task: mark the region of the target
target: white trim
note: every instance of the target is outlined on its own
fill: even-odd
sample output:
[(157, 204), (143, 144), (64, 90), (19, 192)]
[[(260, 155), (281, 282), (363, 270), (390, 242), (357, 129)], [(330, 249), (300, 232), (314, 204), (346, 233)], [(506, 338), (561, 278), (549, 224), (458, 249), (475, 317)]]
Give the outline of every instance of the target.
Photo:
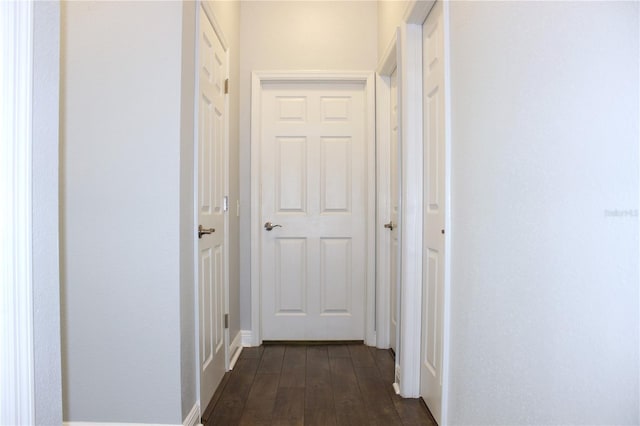
[(376, 81), (377, 126), (376, 147), (376, 177), (377, 199), (376, 229), (377, 233), (376, 246), (376, 291), (377, 301), (376, 306), (377, 326), (377, 348), (390, 348), (390, 343), (390, 265), (390, 232), (381, 232), (388, 221), (391, 206), (390, 169), (388, 153), (390, 152), (390, 136), (391, 128), (389, 107), (391, 99), (390, 92), (390, 77), (378, 74)]
[(250, 347), (254, 346), (253, 344), (253, 340), (252, 331), (250, 330), (242, 330), (240, 331), (241, 341), (241, 346), (244, 347)]
[[(152, 424), (148, 423), (128, 423), (106, 422), (98, 422), (76, 421), (71, 421), (69, 422), (62, 422), (63, 426), (184, 426), (187, 424), (162, 424), (156, 423)], [(199, 419), (195, 419), (197, 423), (190, 424), (193, 426), (201, 426), (201, 423), (199, 423)]]
[(373, 76), (373, 73), (366, 71), (320, 71), (318, 70), (304, 71), (273, 70), (275, 71), (256, 71), (252, 72), (252, 81), (265, 82), (328, 82), (335, 81), (361, 83), (368, 83), (369, 79)]
[(422, 200), (423, 196), (422, 181), (423, 166), (422, 131), (422, 30), (421, 25), (403, 24), (401, 28), (401, 76), (399, 83), (401, 94), (401, 152), (402, 174), (401, 242), (401, 283), (400, 302), (402, 308), (400, 312), (400, 340), (399, 363), (402, 367), (400, 390), (403, 397), (419, 397), (420, 372), (421, 313), (422, 249)]
[(365, 319), (365, 345), (376, 346), (377, 337), (376, 328), (376, 264), (375, 260), (376, 246), (376, 189), (374, 184), (376, 177), (376, 109), (375, 86), (375, 74), (370, 72), (363, 75), (365, 79), (365, 105), (367, 110), (365, 135), (366, 147), (366, 172), (367, 192), (366, 197), (367, 201), (366, 214), (367, 219), (366, 234), (367, 247), (365, 292), (366, 296)]
[(170, 424), (159, 424), (137, 423), (102, 422), (73, 421), (62, 422), (64, 426), (201, 426), (200, 419), (200, 406), (197, 401), (185, 418), (182, 424), (178, 425)]
[[(262, 82), (329, 82), (336, 81), (365, 83), (367, 117), (366, 140), (371, 142), (367, 145), (367, 182), (373, 182), (375, 177), (375, 149), (370, 148), (375, 145), (375, 73), (364, 71), (256, 71), (252, 73), (251, 102), (251, 226), (251, 315), (252, 333), (251, 346), (258, 346), (262, 343), (260, 309), (261, 294), (260, 285), (260, 248), (262, 232), (261, 224), (260, 175), (260, 137), (261, 118), (258, 106), (261, 102)], [(368, 220), (367, 233), (366, 302), (364, 341), (370, 345), (376, 345), (375, 321), (375, 221)], [(366, 217), (375, 218), (375, 185), (368, 185)]]
[(184, 420), (182, 425), (185, 426), (195, 426), (200, 424), (200, 406), (198, 402), (196, 402)]
[(437, 0), (410, 0), (407, 4), (403, 18), (403, 22), (411, 24), (415, 24), (422, 25)]
[[(229, 298), (230, 286), (230, 273), (229, 269), (230, 263), (230, 255), (229, 251), (230, 243), (230, 213), (231, 209), (229, 199), (230, 172), (229, 151), (230, 143), (229, 139), (230, 131), (230, 97), (228, 93), (225, 94), (225, 106), (224, 129), (225, 132), (223, 145), (224, 157), (224, 174), (225, 178), (224, 189), (225, 196), (227, 200), (226, 204), (227, 209), (224, 213), (224, 247), (225, 247), (223, 259), (224, 265), (224, 298), (225, 314), (230, 318)], [(229, 320), (226, 329), (224, 329), (225, 349), (225, 368), (228, 372), (231, 368), (231, 354), (229, 328)], [(230, 50), (224, 47), (223, 38), (219, 38), (226, 53), (226, 62), (225, 79), (228, 79), (230, 75)], [(222, 34), (222, 32), (216, 32), (216, 34)]]
[(399, 395), (400, 393), (400, 391), (398, 383), (394, 382), (392, 385), (393, 388), (396, 395)]
[(376, 70), (378, 74), (386, 76), (390, 76), (397, 67), (398, 59), (398, 53), (400, 49), (399, 42), (399, 28), (396, 29), (390, 42), (383, 54)]
[(445, 232), (444, 251), (445, 259), (443, 303), (443, 327), (442, 382), (441, 421), (443, 426), (449, 424), (448, 417), (449, 396), (450, 342), (451, 316), (451, 269), (452, 247), (452, 235), (455, 231), (452, 226), (451, 179), (452, 118), (451, 111), (451, 85), (450, 28), (449, 19), (450, 15), (449, 2), (445, 1), (443, 5), (444, 55), (444, 78), (445, 130), (445, 210)]
[(229, 350), (230, 354), (231, 354), (229, 362), (228, 370), (232, 370), (234, 367), (242, 351), (243, 347), (241, 343), (241, 331), (238, 331), (235, 337), (231, 343)]
[(34, 341), (32, 259), (32, 146), (33, 24), (33, 2), (0, 2), (0, 45), (2, 53), (0, 71), (0, 162), (0, 260), (2, 264), (2, 288), (0, 292), (1, 326), (0, 344), (3, 349), (0, 353), (0, 424), (35, 424)]
[(249, 346), (259, 346), (261, 341), (260, 301), (261, 297), (259, 277), (261, 260), (260, 255), (260, 219), (261, 215), (260, 208), (260, 173), (260, 153), (254, 142), (258, 139), (259, 130), (261, 126), (260, 119), (260, 115), (254, 105), (259, 105), (261, 102), (261, 80), (257, 73), (252, 73), (251, 98), (251, 136), (250, 147), (251, 173), (250, 172), (251, 198), (250, 255), (250, 261), (251, 269), (250, 273), (251, 293), (251, 341)]
[(389, 268), (390, 262), (390, 235), (384, 228), (384, 224), (388, 221), (391, 208), (390, 166), (389, 161), (391, 124), (390, 119), (391, 90), (390, 83), (390, 76), (398, 67), (399, 35), (397, 30), (380, 63), (376, 80), (376, 125), (377, 129), (376, 142), (376, 178), (377, 202), (376, 229), (377, 233), (376, 246), (376, 323), (377, 348), (389, 348), (391, 344), (390, 339), (390, 311), (391, 285)]

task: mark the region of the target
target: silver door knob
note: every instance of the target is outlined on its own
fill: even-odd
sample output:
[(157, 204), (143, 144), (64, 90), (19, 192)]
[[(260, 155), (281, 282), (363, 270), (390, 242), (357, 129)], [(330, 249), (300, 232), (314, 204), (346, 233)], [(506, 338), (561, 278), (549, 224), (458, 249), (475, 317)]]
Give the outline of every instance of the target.
[(198, 238), (201, 239), (203, 235), (208, 234), (214, 233), (215, 232), (215, 228), (203, 228), (203, 226), (201, 225), (199, 225), (198, 230)]
[(389, 223), (385, 224), (384, 223), (384, 228), (386, 228), (392, 231), (396, 225), (391, 221)]
[(265, 230), (270, 231), (274, 228), (278, 227), (282, 227), (282, 226), (277, 224), (273, 224), (269, 221), (264, 224), (264, 226)]

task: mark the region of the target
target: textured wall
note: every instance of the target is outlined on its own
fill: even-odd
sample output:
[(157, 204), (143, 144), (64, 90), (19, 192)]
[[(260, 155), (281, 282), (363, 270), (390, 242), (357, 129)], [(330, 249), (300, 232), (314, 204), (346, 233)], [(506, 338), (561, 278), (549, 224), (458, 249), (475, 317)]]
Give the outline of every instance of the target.
[(197, 383), (198, 367), (196, 361), (196, 323), (194, 249), (195, 240), (194, 205), (194, 119), (196, 40), (196, 29), (197, 7), (196, 2), (182, 2), (181, 67), (180, 146), (180, 304), (180, 348), (181, 410), (183, 419), (189, 414), (197, 400)]
[(393, 0), (391, 1), (378, 1), (378, 32), (377, 41), (378, 47), (377, 51), (379, 60), (382, 59), (382, 56), (389, 45), (397, 29), (403, 22), (402, 18), (410, 1), (404, 0)]
[[(639, 343), (638, 244), (639, 25), (637, 3), (491, 2), (451, 2), (452, 181), (452, 274), (450, 422), (456, 424), (638, 424)], [(626, 216), (614, 216), (615, 210), (637, 212)]]
[(39, 425), (59, 424), (62, 420), (60, 337), (60, 300), (58, 240), (58, 159), (60, 30), (60, 4), (53, 2), (35, 2), (34, 7), (34, 30), (33, 141), (32, 153), (33, 157), (33, 210), (32, 214), (33, 236), (33, 273), (35, 408), (35, 422)]
[(161, 423), (181, 424), (180, 327), (180, 150), (182, 2), (101, 2), (62, 2), (61, 83), (61, 239), (64, 418), (70, 421)]

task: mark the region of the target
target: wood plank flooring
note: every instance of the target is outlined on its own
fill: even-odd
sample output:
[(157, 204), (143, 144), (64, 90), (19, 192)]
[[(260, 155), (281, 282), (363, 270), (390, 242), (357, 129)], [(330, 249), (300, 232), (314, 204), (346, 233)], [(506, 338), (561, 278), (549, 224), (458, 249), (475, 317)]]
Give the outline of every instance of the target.
[(232, 372), (228, 372), (202, 417), (204, 426), (221, 425), (316, 425), (437, 425), (420, 399), (402, 399), (394, 393), (392, 386), (394, 375), (394, 362), (390, 352), (359, 344), (337, 345), (270, 345), (244, 349)]

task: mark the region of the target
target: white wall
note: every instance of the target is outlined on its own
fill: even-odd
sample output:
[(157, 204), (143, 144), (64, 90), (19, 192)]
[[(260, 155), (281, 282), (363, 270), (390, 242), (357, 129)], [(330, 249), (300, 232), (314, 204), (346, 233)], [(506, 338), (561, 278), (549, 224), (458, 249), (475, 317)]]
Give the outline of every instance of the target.
[(163, 423), (181, 424), (181, 369), (180, 304), (180, 221), (182, 2), (62, 2), (61, 81), (61, 277), (63, 344), (63, 382), (64, 418), (71, 421)]
[(194, 221), (194, 136), (196, 36), (197, 6), (195, 2), (182, 2), (181, 64), (180, 144), (180, 187), (179, 191), (180, 207), (180, 239), (179, 243), (180, 265), (180, 350), (181, 415), (183, 420), (188, 415), (198, 399), (197, 392), (197, 382), (198, 368), (195, 357), (196, 351), (195, 277), (194, 232), (196, 225)]
[[(452, 291), (450, 420), (452, 424), (639, 424), (639, 397), (638, 190), (639, 80), (638, 3), (487, 2), (451, 2), (452, 177)], [(615, 210), (635, 210), (635, 216), (608, 216)]]
[(62, 423), (60, 339), (60, 313), (58, 235), (58, 152), (60, 35), (60, 5), (54, 2), (35, 2), (34, 7), (34, 27), (33, 144), (32, 148), (33, 170), (32, 192), (33, 198), (32, 223), (33, 229), (33, 298), (34, 350), (35, 413), (35, 425), (50, 425)]
[(386, 50), (389, 46), (397, 28), (403, 23), (403, 16), (410, 2), (407, 0), (386, 0), (377, 2), (378, 12), (378, 31), (377, 29), (378, 58), (381, 59)]
[(251, 112), (250, 95), (251, 72), (259, 70), (348, 70), (371, 71), (375, 69), (377, 61), (377, 6), (375, 1), (298, 2), (292, 1), (242, 1), (240, 8), (241, 29), (240, 38), (241, 51), (240, 66), (240, 190), (241, 205), (240, 234), (241, 329), (251, 329), (250, 238), (250, 120)]

